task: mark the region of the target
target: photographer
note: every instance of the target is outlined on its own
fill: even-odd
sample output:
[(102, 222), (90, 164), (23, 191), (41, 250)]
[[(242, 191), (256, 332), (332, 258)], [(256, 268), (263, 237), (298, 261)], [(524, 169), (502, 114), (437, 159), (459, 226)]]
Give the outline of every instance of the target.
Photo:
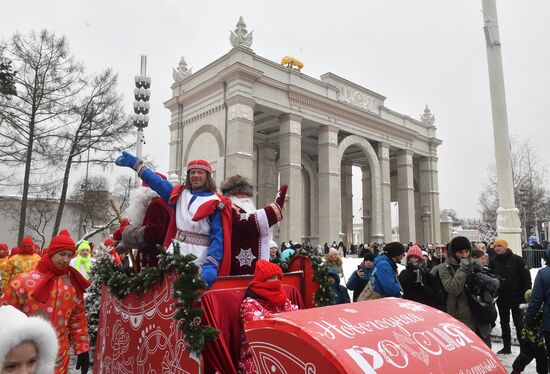
[(353, 291), (353, 302), (356, 302), (359, 295), (367, 284), (372, 273), (374, 265), (374, 261), (375, 255), (366, 248), (366, 252), (362, 261), (357, 270), (353, 272), (348, 281), (346, 285), (347, 289)]
[(434, 277), (428, 270), (426, 261), (419, 246), (415, 245), (408, 250), (406, 257), (407, 264), (405, 270), (401, 271), (398, 278), (403, 290), (403, 298), (421, 303), (429, 306), (436, 307), (435, 303), (436, 299), (433, 285), (434, 281)]

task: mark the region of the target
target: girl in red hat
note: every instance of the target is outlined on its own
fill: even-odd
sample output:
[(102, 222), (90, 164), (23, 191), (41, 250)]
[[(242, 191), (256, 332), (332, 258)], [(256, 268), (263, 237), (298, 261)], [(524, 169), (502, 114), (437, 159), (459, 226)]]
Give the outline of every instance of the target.
[(35, 244), (31, 237), (24, 237), (16, 253), (10, 256), (5, 266), (6, 270), (2, 274), (2, 289), (4, 290), (8, 287), (9, 282), (20, 274), (28, 272), (32, 270), (40, 260), (41, 256), (35, 253)]
[(68, 373), (70, 344), (78, 357), (76, 369), (80, 369), (83, 374), (87, 373), (89, 362), (89, 341), (83, 295), (90, 283), (76, 270), (68, 265), (75, 252), (75, 244), (66, 230), (62, 230), (58, 236), (54, 237), (33, 271), (18, 276), (10, 282), (8, 287), (0, 298), (0, 304), (12, 305), (29, 316), (38, 316), (51, 322), (56, 330), (59, 348), (55, 366), (55, 374), (61, 374)]
[[(245, 293), (245, 297), (241, 305), (240, 318), (243, 326), (245, 322), (264, 319), (268, 315), (297, 310), (298, 306), (294, 305), (287, 297), (282, 286), (282, 278), (283, 274), (281, 268), (275, 264), (265, 260), (257, 260), (253, 279)], [(239, 373), (256, 373), (257, 369), (253, 361), (253, 356), (250, 346), (243, 329), (241, 336), (241, 353), (239, 363)]]

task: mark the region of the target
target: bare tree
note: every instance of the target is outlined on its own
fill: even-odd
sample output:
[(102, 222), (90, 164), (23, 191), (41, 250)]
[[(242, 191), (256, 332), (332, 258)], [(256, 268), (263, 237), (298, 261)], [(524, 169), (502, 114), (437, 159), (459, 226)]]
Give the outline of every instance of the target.
[[(520, 219), (524, 228), (524, 239), (528, 238), (532, 227), (536, 228), (538, 223), (541, 218), (550, 217), (550, 209), (549, 192), (545, 185), (545, 167), (540, 165), (535, 148), (528, 140), (522, 143), (511, 141), (512, 157), (512, 164), (513, 182), (515, 203), (519, 211)], [(498, 189), (495, 166), (491, 165), (488, 169), (488, 178), (486, 187), (479, 197), (480, 210), (482, 215), (482, 220), (487, 223), (496, 224), (498, 201)]]
[(82, 89), (83, 85), (81, 78), (82, 66), (74, 61), (73, 57), (69, 55), (69, 47), (64, 37), (58, 37), (54, 34), (44, 30), (39, 33), (32, 32), (26, 39), (17, 32), (12, 38), (7, 50), (16, 67), (17, 73), (14, 78), (17, 94), (12, 96), (10, 100), (5, 100), (0, 107), (0, 161), (7, 165), (19, 167), (24, 164), (22, 197), (20, 210), (18, 240), (20, 242), (24, 234), (34, 152), (43, 155), (48, 146), (49, 136), (59, 127), (65, 124), (58, 122), (63, 115), (67, 114), (76, 94)]
[(128, 116), (124, 114), (121, 96), (117, 93), (117, 76), (109, 69), (89, 79), (86, 85), (86, 89), (81, 93), (80, 98), (71, 109), (71, 115), (67, 117), (69, 121), (55, 136), (55, 142), (51, 143), (50, 155), (49, 160), (63, 160), (64, 167), (60, 200), (53, 229), (54, 236), (59, 229), (69, 185), (69, 177), (73, 167), (83, 163), (87, 163), (103, 165), (112, 164), (115, 155), (119, 154), (120, 150), (129, 147), (133, 144), (128, 135), (133, 134), (133, 126)]

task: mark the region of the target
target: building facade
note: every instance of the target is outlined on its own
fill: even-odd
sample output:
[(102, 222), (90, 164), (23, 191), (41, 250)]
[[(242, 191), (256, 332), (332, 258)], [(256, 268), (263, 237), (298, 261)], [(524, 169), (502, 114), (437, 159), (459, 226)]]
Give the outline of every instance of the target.
[(352, 180), (352, 166), (360, 167), (362, 172), (362, 217), (364, 242), (391, 242), (391, 202), (399, 202), (399, 236), (401, 241), (440, 242), (437, 148), (442, 142), (436, 137), (434, 118), (427, 107), (419, 121), (385, 107), (385, 97), (332, 73), (326, 73), (317, 79), (304, 74), (290, 64), (283, 65), (255, 54), (251, 48), (252, 39), (241, 19), (231, 39), (233, 47), (228, 53), (196, 72), (188, 71), (183, 57), (174, 73), (171, 98), (164, 105), (171, 111), (170, 172), (181, 176), (188, 160), (198, 158), (209, 160), (215, 170), (214, 177), (218, 184), (226, 177), (237, 174), (250, 178), (254, 183), (258, 207), (273, 201), (279, 185), (289, 184), (283, 220), (275, 235), (278, 241), (299, 240), (313, 244), (343, 240), (347, 245), (353, 241)]

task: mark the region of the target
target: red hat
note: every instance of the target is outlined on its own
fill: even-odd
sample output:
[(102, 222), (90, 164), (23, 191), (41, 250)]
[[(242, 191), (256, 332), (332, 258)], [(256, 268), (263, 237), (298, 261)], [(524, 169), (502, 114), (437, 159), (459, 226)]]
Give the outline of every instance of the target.
[(63, 250), (70, 250), (76, 253), (76, 247), (74, 242), (70, 236), (69, 232), (65, 228), (59, 232), (59, 234), (52, 238), (50, 244), (47, 249), (45, 253), (50, 257), (59, 252)]
[(270, 279), (277, 274), (282, 279), (282, 272), (281, 268), (277, 265), (271, 262), (264, 260), (259, 260), (256, 262), (256, 266), (253, 280), (255, 281), (264, 282)]
[(407, 258), (411, 256), (414, 256), (419, 258), (420, 259), (424, 258), (423, 257), (422, 251), (420, 247), (417, 245), (413, 245), (407, 252)]
[(31, 238), (27, 236), (22, 239), (20, 246), (20, 248), (29, 248), (34, 250), (35, 244)]
[(188, 172), (192, 169), (199, 169), (212, 173), (212, 169), (210, 164), (207, 161), (203, 160), (192, 160), (188, 162), (187, 167), (187, 172)]
[(104, 242), (104, 246), (107, 247), (114, 247), (115, 245), (115, 243), (111, 238), (107, 238)]
[[(156, 174), (162, 178), (162, 179), (167, 180), (167, 178), (164, 174), (157, 172), (154, 173)], [(148, 188), (149, 186), (143, 179), (142, 181), (142, 187), (144, 187)]]
[(0, 258), (5, 257), (9, 254), (9, 252), (7, 244), (3, 243), (0, 243)]
[(20, 250), (19, 247), (13, 247), (10, 252), (10, 257), (15, 255), (19, 254)]

